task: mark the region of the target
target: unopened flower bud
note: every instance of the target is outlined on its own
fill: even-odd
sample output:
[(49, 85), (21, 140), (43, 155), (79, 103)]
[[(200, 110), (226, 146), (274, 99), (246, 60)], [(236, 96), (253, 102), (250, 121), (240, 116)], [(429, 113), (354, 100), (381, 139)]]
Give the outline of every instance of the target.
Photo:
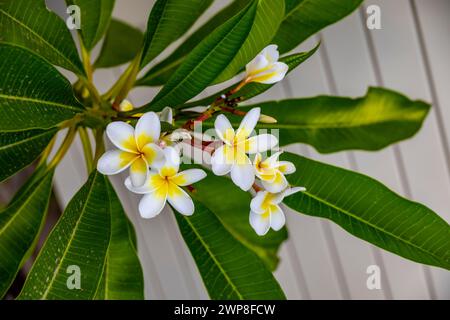
[(258, 121), (262, 123), (271, 124), (277, 123), (277, 119), (276, 119), (272, 117), (267, 115), (261, 114), (259, 119)]
[(125, 99), (125, 100), (122, 101), (119, 106), (119, 111), (124, 112), (130, 111), (134, 109), (134, 108), (133, 104), (129, 101)]

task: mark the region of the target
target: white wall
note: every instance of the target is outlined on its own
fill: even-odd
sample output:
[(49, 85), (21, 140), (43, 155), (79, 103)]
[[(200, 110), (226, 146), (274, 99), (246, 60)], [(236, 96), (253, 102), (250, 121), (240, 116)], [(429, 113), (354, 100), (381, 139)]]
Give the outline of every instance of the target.
[[(305, 145), (290, 146), (290, 150), (317, 159), (361, 172), (378, 179), (397, 192), (425, 204), (450, 222), (450, 76), (450, 19), (450, 0), (370, 0), (365, 5), (378, 4), (382, 13), (382, 29), (370, 31), (365, 26), (365, 7), (303, 44), (298, 50), (310, 49), (321, 37), (323, 41), (319, 52), (290, 75), (287, 80), (272, 89), (257, 101), (328, 94), (348, 96), (363, 96), (369, 85), (385, 86), (403, 92), (412, 98), (433, 102), (433, 108), (421, 132), (412, 139), (379, 152), (345, 152), (324, 156)], [(381, 250), (352, 236), (328, 221), (288, 212), (288, 224), (291, 238), (282, 246), (281, 263), (275, 274), (289, 299), (450, 299), (450, 273), (441, 269), (422, 266)], [(137, 212), (137, 198), (122, 188), (121, 177), (116, 177), (114, 182), (125, 207), (136, 228), (139, 241), (139, 251), (145, 274), (147, 299), (206, 299), (207, 295), (190, 254), (179, 233), (174, 218), (168, 210), (156, 218), (148, 221), (140, 219)], [(84, 162), (81, 156), (81, 147), (77, 144), (64, 160), (56, 175), (56, 187), (60, 201), (65, 205), (85, 178)], [(114, 15), (144, 29), (153, 0), (117, 0)], [(366, 268), (373, 264), (380, 266), (382, 274), (382, 290), (368, 290), (366, 286)], [(95, 77), (100, 88), (107, 89), (123, 67), (101, 72)], [(152, 88), (141, 88), (132, 92), (131, 99), (138, 105), (149, 101), (156, 91)], [(217, 0), (206, 15), (227, 4), (230, 0)]]

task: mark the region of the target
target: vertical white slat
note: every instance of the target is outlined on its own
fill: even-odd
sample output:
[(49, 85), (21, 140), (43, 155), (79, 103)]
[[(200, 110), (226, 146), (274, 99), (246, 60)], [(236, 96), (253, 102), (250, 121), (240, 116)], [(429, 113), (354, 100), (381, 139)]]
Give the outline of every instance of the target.
[[(330, 69), (335, 78), (336, 94), (347, 96), (361, 96), (365, 94), (367, 87), (376, 83), (365, 41), (364, 34), (365, 25), (361, 25), (358, 13), (355, 13), (347, 19), (324, 32), (324, 46), (329, 51)], [(375, 260), (375, 264), (379, 265), (382, 271), (382, 280), (386, 281), (381, 285), (386, 298), (408, 298), (411, 294), (415, 297), (428, 298), (427, 290), (421, 266), (415, 264), (376, 249), (371, 246)], [(402, 191), (401, 181), (397, 171), (394, 154), (392, 148), (377, 152), (356, 152), (348, 155), (350, 160), (354, 159), (351, 169), (360, 171), (381, 181), (398, 192)], [(351, 60), (352, 67), (348, 68)], [(423, 293), (418, 296), (418, 292)]]
[[(425, 67), (422, 60), (419, 41), (415, 32), (414, 19), (408, 1), (369, 1), (368, 4), (375, 3), (381, 7), (383, 17), (381, 30), (368, 33), (369, 44), (373, 42), (375, 69), (379, 83), (403, 92), (413, 98), (418, 98), (430, 101), (430, 94), (425, 75)], [(403, 182), (406, 187), (405, 194), (409, 197), (425, 204), (438, 213), (449, 222), (450, 208), (449, 201), (450, 183), (446, 165), (444, 149), (439, 134), (436, 112), (432, 109), (420, 133), (413, 139), (407, 141), (394, 148), (396, 158)], [(438, 298), (437, 288), (448, 282), (448, 273), (433, 267), (430, 275), (430, 268), (423, 267), (429, 293), (432, 298)]]

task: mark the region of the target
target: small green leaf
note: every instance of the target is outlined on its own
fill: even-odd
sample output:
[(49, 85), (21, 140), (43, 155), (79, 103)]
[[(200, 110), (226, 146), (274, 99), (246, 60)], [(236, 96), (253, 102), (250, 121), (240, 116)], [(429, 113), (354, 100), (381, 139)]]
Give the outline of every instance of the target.
[(143, 107), (143, 111), (154, 110), (159, 110), (166, 106), (175, 106), (181, 104), (195, 96), (208, 86), (227, 66), (237, 53), (247, 37), (253, 23), (256, 11), (256, 5), (251, 5), (236, 16), (218, 28), (202, 41), (189, 55), (168, 82), (158, 94), (150, 103)]
[(143, 41), (143, 33), (139, 30), (119, 20), (112, 19), (105, 36), (101, 51), (94, 65), (94, 68), (107, 68), (117, 66), (131, 61), (138, 53)]
[(249, 223), (249, 217), (251, 197), (249, 193), (241, 190), (234, 185), (230, 179), (209, 174), (208, 177), (195, 184), (195, 193), (196, 199), (204, 205), (219, 218), (225, 228), (239, 241), (258, 255), (266, 264), (270, 270), (275, 270), (279, 260), (278, 255), (278, 251), (282, 243), (288, 238), (286, 227), (277, 232), (271, 231), (263, 237), (258, 236)]
[(144, 300), (144, 282), (142, 269), (137, 254), (135, 244), (135, 235), (133, 227), (127, 217), (112, 185), (107, 181), (107, 186), (111, 224), (111, 236), (101, 282), (96, 295), (96, 299), (107, 300)]
[[(21, 293), (18, 298), (27, 300), (44, 299), (93, 299), (99, 289), (106, 261), (111, 227), (106, 180), (102, 175), (94, 171), (85, 185), (80, 189), (67, 206), (62, 216), (48, 237), (27, 278)], [(73, 283), (69, 277), (79, 275), (70, 271), (69, 266), (79, 267), (80, 277), (80, 290), (70, 289), (67, 284)]]
[(284, 13), (285, 9), (284, 0), (256, 0), (257, 6), (257, 10), (254, 23), (250, 32), (246, 40), (237, 54), (227, 67), (215, 81), (213, 84), (221, 83), (230, 79), (233, 77), (250, 61), (268, 45), (270, 44), (280, 25), (284, 17)]
[[(276, 84), (268, 84), (256, 83), (252, 82), (245, 86), (235, 94), (230, 96), (229, 99), (239, 98), (243, 101), (248, 100), (263, 93), (273, 87)], [(281, 58), (280, 61), (286, 63), (289, 67), (288, 74), (314, 54), (318, 50), (319, 44), (314, 48), (307, 52), (305, 52), (294, 54)], [(203, 99), (187, 103), (180, 107), (184, 108), (188, 108), (196, 106), (208, 106), (223, 94), (228, 92), (233, 89), (237, 87), (240, 82), (234, 84), (223, 90)]]
[(45, 60), (28, 50), (12, 45), (2, 43), (0, 47), (0, 59), (2, 63), (0, 67), (0, 118), (0, 131), (13, 131), (36, 128), (50, 128), (65, 120), (72, 118), (83, 111), (83, 107), (74, 97), (71, 85), (55, 68)]
[(194, 201), (196, 210), (194, 214), (189, 217), (179, 214), (175, 214), (181, 232), (188, 247), (196, 263), (210, 297), (214, 300), (259, 299), (285, 299), (284, 293), (275, 279), (262, 260), (252, 251), (247, 248), (233, 237), (224, 227), (215, 215), (206, 207), (198, 201)]
[(363, 0), (286, 0), (286, 12), (285, 17), (277, 33), (274, 38), (273, 42), (277, 44), (281, 53), (285, 53), (295, 48), (305, 40), (325, 27), (338, 21), (353, 12), (361, 4)]
[(48, 173), (43, 176), (39, 172), (31, 177), (23, 187), (18, 192), (16, 196), (9, 206), (0, 212), (0, 298), (4, 296), (22, 266), (28, 258), (34, 248), (41, 229), (45, 220), (49, 200), (51, 191), (53, 172)]
[(247, 6), (252, 0), (236, 0), (220, 11), (210, 19), (189, 37), (168, 57), (154, 67), (151, 68), (137, 83), (137, 85), (148, 86), (159, 86), (165, 84), (172, 75), (191, 52), (200, 42), (217, 28), (237, 14)]
[(157, 0), (153, 7), (149, 17), (144, 44), (143, 54), (140, 67), (144, 67), (172, 43), (187, 32), (187, 31), (211, 4), (213, 0)]
[(308, 191), (295, 194), (285, 199), (285, 204), (297, 211), (309, 215), (330, 219), (353, 235), (405, 258), (421, 263), (436, 266), (450, 270), (450, 226), (444, 220), (431, 210), (421, 204), (410, 201), (399, 196), (380, 183), (366, 176), (340, 168), (318, 162), (294, 154), (284, 153), (281, 159), (291, 161), (296, 165), (297, 170), (294, 174), (287, 176), (290, 183), (296, 186), (305, 186)]
[(85, 48), (89, 51), (91, 51), (97, 43), (103, 36), (109, 25), (115, 2), (115, 0), (102, 0), (98, 1), (86, 0), (66, 0), (68, 5), (77, 5), (80, 9), (80, 16), (81, 24), (79, 32), (80, 32)]
[(6, 42), (15, 44), (26, 47), (47, 59), (51, 63), (62, 67), (81, 75), (85, 75), (84, 70), (75, 45), (69, 30), (63, 20), (54, 13), (47, 9), (44, 0), (0, 0), (0, 42)]
[(41, 153), (48, 144), (57, 131), (57, 129), (50, 129), (46, 130), (32, 130), (17, 132), (0, 132), (0, 167), (2, 168), (0, 172), (0, 182), (11, 176), (33, 162)]

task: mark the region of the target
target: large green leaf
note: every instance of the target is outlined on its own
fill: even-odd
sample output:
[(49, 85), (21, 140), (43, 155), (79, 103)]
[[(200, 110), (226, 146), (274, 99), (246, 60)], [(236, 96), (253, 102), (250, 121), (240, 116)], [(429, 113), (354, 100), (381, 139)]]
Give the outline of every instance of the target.
[(251, 196), (248, 192), (244, 192), (235, 186), (229, 178), (211, 175), (195, 184), (195, 190), (196, 199), (204, 205), (217, 216), (224, 226), (235, 238), (257, 254), (267, 265), (271, 270), (275, 270), (279, 261), (278, 256), (278, 251), (281, 244), (288, 238), (286, 227), (277, 232), (271, 231), (263, 237), (258, 236), (249, 224), (249, 215)]
[(191, 217), (175, 214), (181, 232), (190, 250), (199, 270), (207, 290), (211, 299), (234, 299), (284, 299), (285, 297), (279, 285), (264, 263), (254, 252), (250, 250), (233, 237), (224, 227), (217, 217), (206, 207), (198, 201), (194, 201), (196, 210)]
[(421, 204), (410, 201), (399, 196), (380, 183), (366, 176), (353, 172), (311, 160), (297, 155), (287, 153), (282, 156), (283, 160), (293, 161), (297, 168), (297, 172), (287, 177), (293, 185), (306, 187), (306, 192), (296, 194), (286, 198), (285, 203), (294, 210), (306, 214), (330, 219), (352, 234), (377, 246), (406, 258), (417, 262), (436, 266), (450, 270), (450, 226), (444, 220), (431, 210)]
[(127, 217), (112, 185), (107, 180), (107, 187), (109, 202), (111, 225), (111, 236), (101, 282), (96, 295), (96, 299), (107, 300), (144, 300), (144, 282), (142, 269), (137, 255), (135, 243), (135, 235), (133, 227)]
[(0, 174), (0, 182), (11, 176), (33, 162), (41, 153), (48, 144), (52, 137), (56, 134), (57, 130), (55, 129), (44, 130), (36, 129), (37, 130), (32, 130), (17, 132), (0, 132), (0, 165), (1, 169)]
[(0, 298), (4, 296), (18, 272), (33, 250), (39, 234), (45, 220), (46, 213), (51, 191), (53, 172), (48, 173), (43, 176), (39, 173), (31, 177), (27, 183), (18, 191), (18, 194), (10, 205), (0, 212)]
[[(297, 99), (267, 102), (241, 108), (238, 110), (247, 111), (254, 107), (260, 107), (262, 113), (276, 118), (278, 122), (274, 124), (258, 124), (257, 129), (279, 130), (280, 145), (287, 145), (293, 143), (306, 143), (315, 147), (319, 152), (326, 153), (355, 149), (368, 150), (378, 150), (398, 141), (411, 137), (419, 130), (430, 108), (428, 104), (421, 101), (413, 101), (398, 93), (381, 88), (370, 88), (365, 97), (354, 99), (341, 97), (323, 96), (312, 98)], [(242, 118), (240, 117), (227, 115), (234, 126), (238, 126)], [(204, 122), (204, 127), (213, 127), (213, 121)]]
[[(48, 237), (26, 280), (19, 299), (93, 299), (99, 289), (106, 260), (110, 235), (110, 215), (108, 201), (108, 194), (105, 177), (95, 171), (91, 175), (88, 181), (77, 193), (69, 203), (62, 216)], [(67, 284), (71, 283), (69, 266), (78, 266), (81, 276), (81, 289), (69, 289)]]
[(79, 74), (84, 75), (84, 70), (75, 45), (69, 30), (63, 20), (59, 18), (56, 14), (47, 9), (44, 0), (0, 0), (0, 42), (9, 42), (29, 48), (38, 54), (44, 57), (50, 62)]
[(257, 10), (254, 23), (250, 32), (246, 40), (237, 54), (227, 67), (213, 83), (220, 83), (233, 77), (250, 61), (268, 45), (273, 38), (279, 27), (283, 19), (285, 9), (284, 0), (256, 0), (257, 6)]
[[(229, 99), (239, 98), (243, 101), (248, 100), (254, 97), (263, 93), (273, 87), (276, 84), (265, 84), (252, 82), (248, 84), (241, 89), (235, 94), (230, 96)], [(319, 44), (316, 47), (309, 51), (290, 55), (282, 58), (281, 57), (280, 61), (286, 63), (289, 67), (288, 73), (292, 72), (296, 68), (314, 54), (318, 50)], [(184, 104), (181, 108), (189, 108), (195, 106), (208, 106), (223, 94), (228, 92), (233, 89), (237, 87), (240, 82), (238, 82), (212, 95), (202, 99)]]
[(221, 10), (184, 41), (171, 55), (149, 70), (137, 83), (137, 85), (159, 86), (165, 84), (193, 49), (206, 37), (218, 27), (237, 14), (249, 4), (252, 0), (235, 0), (228, 6)]
[(81, 23), (79, 32), (80, 32), (85, 48), (89, 51), (93, 48), (102, 37), (107, 29), (110, 21), (115, 2), (115, 0), (102, 0), (98, 1), (86, 0), (67, 0), (66, 2), (70, 5), (77, 5), (80, 9)]
[(7, 44), (0, 44), (0, 75), (0, 128), (0, 132), (36, 128), (50, 128), (70, 118), (83, 111), (83, 107), (74, 97), (71, 85), (54, 67), (42, 58), (27, 50), (19, 47)]
[(141, 62), (141, 67), (143, 67), (151, 61), (173, 42), (186, 33), (199, 17), (211, 4), (213, 0), (157, 0), (152, 9), (148, 21), (144, 44), (143, 54)]
[(351, 13), (361, 4), (363, 0), (286, 0), (286, 15), (273, 41), (274, 43), (278, 44), (281, 53), (287, 52), (295, 48), (305, 40), (325, 27), (338, 21)]
[(143, 33), (139, 30), (119, 20), (112, 19), (111, 21), (104, 40), (100, 54), (94, 64), (94, 68), (107, 68), (120, 65), (130, 61), (137, 55), (142, 44), (143, 38)]
[(232, 19), (228, 21), (213, 32), (200, 43), (189, 55), (168, 82), (153, 100), (147, 105), (143, 107), (143, 111), (152, 110), (159, 110), (166, 106), (172, 106), (180, 105), (198, 94), (216, 79), (219, 74), (223, 71), (234, 57), (246, 39), (253, 24), (256, 11), (256, 3), (249, 6)]

